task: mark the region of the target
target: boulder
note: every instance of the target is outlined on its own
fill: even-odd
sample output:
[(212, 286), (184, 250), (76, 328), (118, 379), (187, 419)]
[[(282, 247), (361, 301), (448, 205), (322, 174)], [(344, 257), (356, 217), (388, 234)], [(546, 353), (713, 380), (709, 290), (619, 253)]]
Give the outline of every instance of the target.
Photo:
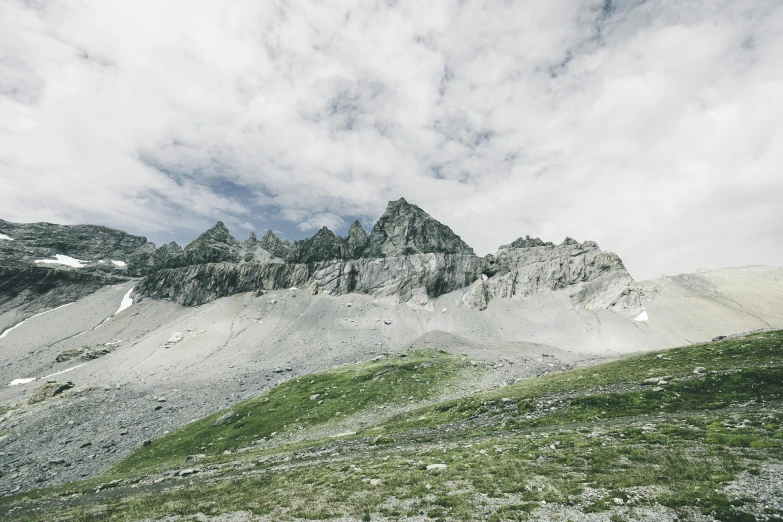
[(75, 387), (74, 383), (70, 381), (63, 383), (52, 381), (48, 381), (48, 382), (36, 389), (31, 396), (28, 402), (32, 404), (40, 403), (59, 395), (68, 390)]

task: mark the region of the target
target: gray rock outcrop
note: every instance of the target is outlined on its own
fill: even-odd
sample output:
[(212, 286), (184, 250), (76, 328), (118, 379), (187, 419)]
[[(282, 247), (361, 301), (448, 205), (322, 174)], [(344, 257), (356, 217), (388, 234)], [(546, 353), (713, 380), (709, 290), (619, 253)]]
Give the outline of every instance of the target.
[[(404, 199), (390, 202), (369, 235), (356, 220), (343, 238), (324, 227), (311, 237), (291, 243), (279, 238), (270, 230), (259, 240), (252, 232), (246, 242), (237, 241), (221, 221), (183, 248), (172, 242), (157, 249), (145, 239), (102, 227), (63, 227), (48, 224), (16, 225), (0, 221), (0, 232), (13, 237), (14, 241), (0, 240), (0, 265), (18, 263), (14, 268), (0, 267), (0, 290), (6, 287), (9, 294), (22, 295), (21, 300), (50, 293), (47, 304), (61, 304), (65, 297), (79, 297), (78, 287), (88, 293), (109, 282), (123, 281), (106, 275), (88, 276), (84, 266), (51, 271), (50, 267), (30, 266), (30, 256), (58, 253), (81, 257), (114, 256), (129, 260), (124, 274), (145, 276), (134, 291), (140, 296), (171, 300), (186, 306), (198, 305), (232, 294), (298, 287), (320, 295), (341, 295), (353, 292), (394, 299), (416, 306), (427, 306), (431, 298), (462, 289), (462, 304), (484, 311), (493, 300), (523, 298), (547, 291), (565, 291), (576, 307), (591, 309), (603, 308), (634, 316), (644, 310), (642, 296), (617, 255), (600, 250), (592, 241), (581, 243), (569, 238), (559, 245), (526, 236), (500, 248), (496, 254), (479, 257), (453, 231)], [(0, 297), (0, 308), (20, 305), (20, 297)], [(68, 250), (54, 236), (61, 233), (75, 242)]]
[(53, 259), (57, 255), (63, 255), (82, 261), (83, 265), (82, 271), (89, 272), (96, 271), (133, 276), (140, 276), (149, 272), (153, 267), (154, 245), (145, 238), (106, 227), (93, 225), (61, 225), (46, 223), (19, 224), (0, 220), (0, 234), (7, 236), (12, 240), (0, 240), (0, 265), (33, 264), (37, 261)]
[(275, 257), (281, 259), (289, 259), (292, 252), (292, 246), (289, 241), (278, 238), (270, 228), (259, 242), (261, 247)]
[(18, 264), (11, 266), (0, 266), (0, 315), (15, 309), (19, 317), (23, 319), (40, 312), (73, 302), (108, 285), (125, 282), (127, 278), (99, 272), (84, 272), (62, 268)]
[(187, 265), (192, 265), (221, 262), (238, 263), (242, 258), (240, 255), (240, 244), (230, 233), (227, 227), (220, 220), (212, 228), (208, 230), (184, 248), (184, 257)]
[(343, 259), (347, 245), (347, 241), (343, 238), (338, 237), (330, 230), (326, 227), (322, 227), (313, 237), (307, 239), (295, 242), (292, 253), (286, 260), (295, 263), (310, 263)]
[(569, 238), (558, 246), (528, 237), (502, 247), (488, 263), (492, 276), (479, 278), (463, 297), (463, 303), (484, 311), (492, 299), (501, 298), (527, 297), (545, 291), (566, 290), (575, 305), (589, 309), (605, 308), (627, 315), (635, 315), (644, 310), (641, 290), (636, 287), (633, 280), (616, 254), (602, 251), (595, 242), (588, 241), (581, 243)]
[(31, 396), (28, 402), (30, 404), (36, 404), (45, 401), (63, 393), (68, 390), (75, 387), (74, 383), (70, 381), (65, 383), (61, 383), (54, 381), (49, 381), (36, 389)]

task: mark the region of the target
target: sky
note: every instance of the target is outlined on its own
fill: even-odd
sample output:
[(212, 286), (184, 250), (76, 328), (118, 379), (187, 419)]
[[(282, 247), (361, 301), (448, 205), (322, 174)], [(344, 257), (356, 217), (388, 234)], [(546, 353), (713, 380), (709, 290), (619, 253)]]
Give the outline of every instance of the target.
[(475, 0), (288, 0), (0, 0), (0, 218), (15, 222), (98, 223), (148, 237), (157, 244), (172, 241), (186, 243), (221, 219), (239, 239), (271, 229), (292, 240), (308, 237), (324, 225), (343, 235), (356, 218), (369, 230), (389, 201), (404, 197), (450, 227), (482, 256), (525, 234), (560, 243), (565, 237), (594, 241), (619, 255), (635, 279), (747, 264), (783, 264), (783, 2), (779, 0)]

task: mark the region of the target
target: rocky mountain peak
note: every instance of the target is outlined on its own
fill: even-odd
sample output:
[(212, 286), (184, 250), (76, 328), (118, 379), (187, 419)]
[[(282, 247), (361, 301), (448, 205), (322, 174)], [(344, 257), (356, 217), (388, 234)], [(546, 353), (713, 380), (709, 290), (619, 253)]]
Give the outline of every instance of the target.
[(293, 253), (289, 259), (293, 262), (300, 263), (307, 263), (342, 259), (345, 240), (335, 235), (328, 227), (323, 226), (313, 237), (295, 242), (293, 248)]
[(282, 259), (288, 259), (292, 253), (292, 246), (289, 241), (281, 239), (275, 235), (273, 231), (270, 228), (261, 239), (260, 242), (260, 246), (274, 257)]
[(364, 257), (387, 257), (426, 253), (466, 254), (473, 255), (473, 249), (465, 243), (447, 226), (434, 219), (418, 206), (408, 203), (403, 197), (396, 201), (389, 202), (385, 212), (375, 224), (369, 237)]
[(367, 245), (369, 236), (357, 219), (349, 229), (346, 241), (346, 248), (345, 257), (352, 259), (358, 259), (362, 256)]
[(184, 249), (188, 265), (219, 262), (239, 262), (240, 258), (239, 251), (240, 244), (230, 233), (224, 223), (218, 221), (214, 226), (202, 234), (188, 245)]

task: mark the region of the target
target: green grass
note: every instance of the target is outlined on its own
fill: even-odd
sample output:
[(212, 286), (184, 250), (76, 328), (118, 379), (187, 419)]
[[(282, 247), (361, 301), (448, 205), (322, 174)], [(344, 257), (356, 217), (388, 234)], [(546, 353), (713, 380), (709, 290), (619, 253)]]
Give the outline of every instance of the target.
[[(564, 414), (547, 416), (543, 423), (553, 423), (615, 417), (654, 411), (678, 411), (695, 408), (720, 408), (732, 402), (767, 397), (780, 397), (783, 366), (783, 332), (777, 331), (757, 334), (740, 339), (717, 342), (628, 357), (606, 364), (529, 379), (506, 387), (445, 402), (438, 405), (401, 414), (383, 426), (389, 431), (423, 428), (461, 421), (501, 408), (511, 407), (510, 399), (518, 410), (527, 413), (539, 411), (542, 398), (555, 402), (546, 406), (557, 411), (569, 404), (569, 411)], [(604, 393), (613, 389), (639, 388), (643, 381), (652, 377), (668, 377), (664, 392), (653, 392), (654, 385), (645, 385), (641, 391)], [(698, 367), (705, 368), (703, 376), (694, 378), (693, 370)], [(574, 395), (589, 395), (571, 400)], [(717, 376), (709, 372), (721, 372)], [(685, 378), (689, 381), (676, 381)]]
[(476, 371), (465, 358), (436, 351), (415, 351), (404, 357), (383, 358), (378, 361), (343, 367), (287, 381), (259, 397), (243, 402), (198, 421), (154, 441), (121, 463), (114, 469), (114, 473), (122, 473), (184, 462), (188, 455), (201, 454), (212, 456), (252, 446), (256, 441), (286, 443), (292, 434), (340, 422), (358, 414), (377, 413), (379, 406), (393, 408), (432, 399), (444, 393), (447, 385), (456, 383)]
[[(212, 515), (239, 510), (268, 515), (275, 520), (325, 520), (345, 515), (357, 520), (373, 520), (378, 513), (394, 520), (426, 514), (432, 520), (473, 520), (485, 518), (492, 521), (527, 520), (542, 506), (566, 506), (615, 521), (634, 520), (633, 509), (657, 506), (673, 511), (681, 520), (704, 514), (723, 522), (755, 520), (753, 499), (730, 497), (722, 488), (742, 473), (758, 473), (766, 462), (783, 462), (783, 332), (768, 332), (739, 339), (634, 356), (607, 364), (536, 378), (487, 392), (424, 407), (415, 406), (416, 401), (437, 397), (448, 384), (472, 371), (464, 358), (436, 352), (417, 352), (407, 359), (389, 359), (343, 368), (287, 382), (259, 398), (190, 425), (140, 450), (102, 478), (127, 481), (103, 497), (90, 492), (97, 484), (93, 481), (0, 499), (0, 517), (10, 506), (36, 506), (12, 515), (25, 520), (48, 520), (53, 512), (66, 521), (128, 520), (172, 514), (191, 515), (198, 512)], [(382, 415), (348, 440), (324, 439), (317, 430), (350, 415), (367, 417), (380, 404), (412, 410), (389, 418)], [(216, 474), (154, 483), (143, 479), (140, 471), (183, 466), (184, 455), (208, 453)], [(222, 455), (223, 451), (246, 447), (262, 436), (269, 441), (247, 452)], [(319, 439), (294, 442), (287, 435), (309, 431)], [(427, 464), (446, 463), (445, 471), (427, 471)], [(783, 520), (783, 513), (766, 510), (769, 520)], [(667, 377), (662, 385), (644, 383), (646, 378)], [(706, 372), (692, 373), (695, 367), (704, 367)], [(236, 471), (228, 461), (240, 463)]]

